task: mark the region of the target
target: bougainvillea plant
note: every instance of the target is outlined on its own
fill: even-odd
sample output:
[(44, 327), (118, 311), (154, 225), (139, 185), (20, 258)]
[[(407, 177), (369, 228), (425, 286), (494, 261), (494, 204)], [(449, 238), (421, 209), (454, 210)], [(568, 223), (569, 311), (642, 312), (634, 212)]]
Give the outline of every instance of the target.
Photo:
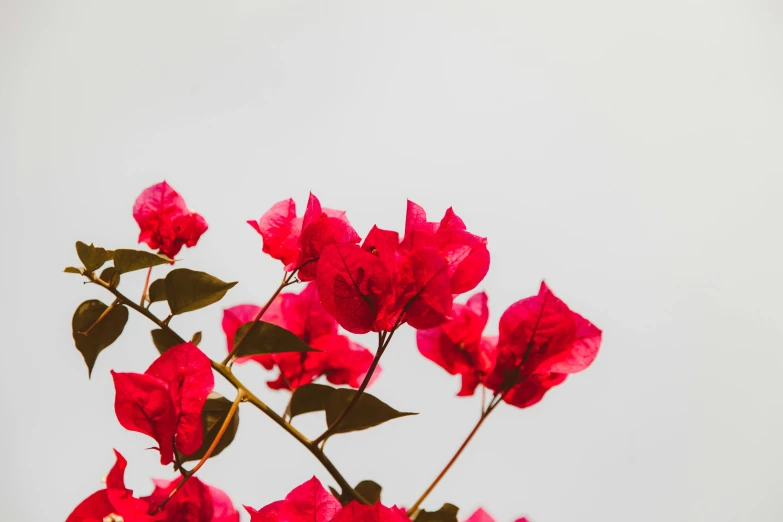
[[(488, 320), (488, 297), (483, 291), (458, 302), (481, 283), (491, 264), (486, 238), (473, 234), (451, 208), (440, 221), (429, 221), (423, 208), (409, 201), (403, 233), (373, 227), (362, 240), (342, 211), (326, 209), (312, 193), (301, 218), (292, 199), (279, 202), (250, 225), (260, 234), (262, 251), (283, 264), (284, 279), (263, 306), (247, 303), (224, 309), (222, 327), (226, 340), (226, 358), (212, 361), (198, 348), (201, 332), (183, 338), (170, 324), (175, 317), (219, 302), (235, 284), (182, 266), (176, 257), (184, 247), (194, 248), (208, 227), (204, 218), (188, 209), (183, 198), (164, 181), (144, 190), (133, 205), (133, 216), (141, 229), (138, 241), (155, 250), (107, 249), (77, 241), (76, 252), (82, 267), (67, 267), (64, 272), (78, 274), (110, 295), (109, 305), (94, 298), (79, 305), (72, 318), (73, 339), (91, 374), (98, 356), (122, 334), (131, 309), (153, 322), (152, 343), (160, 353), (144, 373), (113, 371), (116, 417), (123, 427), (154, 439), (162, 466), (172, 466), (176, 479), (155, 480), (153, 493), (139, 498), (124, 486), (125, 458), (116, 451), (116, 462), (106, 478), (104, 488), (88, 496), (69, 515), (66, 522), (238, 522), (240, 514), (226, 493), (199, 480), (196, 474), (203, 465), (231, 443), (239, 427), (239, 404), (249, 403), (291, 435), (324, 466), (336, 483), (327, 489), (314, 477), (297, 486), (283, 499), (257, 509), (245, 506), (253, 522), (457, 522), (459, 509), (453, 504), (424, 510), (425, 499), (453, 465), (490, 413), (503, 403), (522, 409), (538, 403), (550, 389), (592, 364), (601, 343), (601, 331), (558, 299), (543, 281), (538, 294), (515, 302), (501, 316), (497, 335), (484, 335)], [(420, 353), (463, 381), (457, 395), (471, 396), (481, 387), (483, 400), (480, 420), (433, 482), (407, 509), (381, 502), (381, 486), (367, 479), (353, 486), (324, 452), (325, 440), (341, 433), (368, 429), (412, 413), (401, 412), (366, 391), (381, 372), (379, 362), (397, 330), (407, 325), (415, 329)], [(233, 364), (256, 363), (276, 373), (266, 386), (290, 395), (286, 411), (276, 412), (232, 373)], [(322, 411), (326, 422), (322, 434), (308, 438), (291, 424), (297, 415)], [(147, 270), (140, 300), (131, 299), (119, 286), (124, 273)], [(233, 400), (213, 391), (216, 373), (237, 390)], [(356, 334), (374, 333), (374, 351), (342, 332)], [(478, 509), (465, 522), (495, 522), (483, 509)], [(150, 281), (154, 266), (173, 265), (164, 277)], [(150, 311), (153, 303), (169, 306), (165, 317)], [(283, 291), (298, 284), (300, 292)]]

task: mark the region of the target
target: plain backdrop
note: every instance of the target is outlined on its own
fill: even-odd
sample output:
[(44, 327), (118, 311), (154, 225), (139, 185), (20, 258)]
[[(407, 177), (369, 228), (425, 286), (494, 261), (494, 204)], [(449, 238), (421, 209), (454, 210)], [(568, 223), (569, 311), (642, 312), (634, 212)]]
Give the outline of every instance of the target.
[[(310, 189), (329, 207), (344, 209), (362, 236), (373, 226), (402, 229), (407, 198), (420, 203), (437, 219), (451, 205), (475, 233), (488, 237), (493, 265), (481, 288), (490, 294), (490, 334), (506, 306), (535, 292), (543, 277), (561, 298), (604, 330), (604, 342), (594, 366), (572, 378), (531, 409), (499, 408), (425, 506), (433, 509), (448, 501), (460, 506), (461, 520), (482, 505), (500, 522), (527, 515), (535, 522), (783, 521), (783, 365), (781, 207), (783, 164), (783, 5), (775, 0), (661, 1), (321, 2), (255, 0), (242, 2), (52, 2), (0, 1), (0, 130), (2, 307), (0, 519), (58, 521), (97, 488), (113, 463), (112, 447), (129, 458), (128, 483), (141, 495), (151, 491), (151, 477), (174, 477), (147, 448), (151, 439), (122, 429), (114, 415), (110, 370), (143, 371), (156, 355), (149, 337), (151, 323), (133, 313), (120, 340), (99, 356), (91, 381), (71, 338), (70, 317), (81, 300), (110, 296), (61, 269), (78, 262), (72, 246), (77, 239), (111, 248), (135, 247), (138, 231), (130, 210), (140, 190), (165, 178), (211, 226), (195, 249), (182, 251), (181, 265), (240, 282), (218, 305), (176, 318), (171, 324), (186, 335), (203, 330), (202, 348), (215, 359), (225, 353), (220, 317), (225, 306), (263, 302), (278, 283), (282, 266), (261, 252), (261, 238), (246, 224), (279, 200), (293, 196), (302, 210)], [(456, 398), (460, 381), (418, 354), (411, 328), (404, 328), (382, 360), (383, 373), (371, 391), (393, 406), (421, 414), (330, 440), (326, 451), (352, 483), (369, 477), (382, 484), (384, 503), (410, 506), (454, 452), (479, 415), (479, 398)], [(244, 404), (235, 444), (204, 467), (198, 476), (230, 493), (236, 505), (264, 506), (313, 475), (335, 484), (310, 454), (254, 408)], [(287, 395), (266, 389), (267, 372), (246, 365), (236, 371), (265, 401), (282, 410)], [(144, 273), (123, 276), (122, 288), (139, 296)], [(297, 423), (307, 434), (317, 434), (324, 420), (314, 414)], [(218, 390), (230, 396), (231, 388), (219, 379)], [(373, 348), (373, 336), (357, 338)]]

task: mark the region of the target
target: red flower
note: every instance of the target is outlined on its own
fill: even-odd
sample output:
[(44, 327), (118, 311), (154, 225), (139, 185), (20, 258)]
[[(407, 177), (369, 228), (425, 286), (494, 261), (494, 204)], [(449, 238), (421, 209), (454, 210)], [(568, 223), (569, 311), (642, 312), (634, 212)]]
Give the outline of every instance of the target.
[(330, 522), (341, 510), (341, 503), (324, 488), (317, 478), (314, 477), (291, 491), (284, 500), (272, 503), (257, 511), (250, 507), (244, 506), (251, 516), (251, 522), (265, 522), (278, 519), (282, 522)]
[(150, 496), (142, 498), (133, 497), (133, 492), (124, 486), (124, 473), (128, 462), (115, 450), (117, 461), (107, 477), (105, 489), (94, 493), (85, 499), (71, 514), (65, 522), (103, 522), (108, 516), (121, 517), (126, 522), (239, 522), (239, 515), (226, 494), (221, 490), (204, 484), (196, 477), (191, 477), (163, 508), (160, 513), (156, 511), (156, 506), (164, 500), (179, 481), (153, 480), (156, 488)]
[(194, 247), (203, 233), (208, 229), (208, 225), (201, 215), (189, 211), (183, 198), (164, 181), (144, 190), (135, 202), (133, 209), (133, 215), (141, 230), (139, 237), (139, 243), (146, 242), (151, 249), (158, 249), (162, 253), (173, 259), (183, 246)]
[(120, 453), (115, 450), (116, 462), (106, 479), (106, 488), (96, 492), (80, 503), (68, 517), (65, 522), (101, 522), (110, 515), (120, 515), (125, 522), (158, 522), (160, 518), (148, 515), (149, 505), (145, 500), (133, 497), (133, 492), (124, 486), (124, 474), (127, 462)]
[[(288, 293), (280, 294), (266, 311), (262, 319), (291, 331), (307, 344), (320, 352), (261, 355), (239, 358), (237, 363), (253, 359), (269, 370), (276, 366), (280, 371), (279, 378), (267, 383), (271, 389), (294, 389), (311, 382), (323, 375), (333, 384), (346, 384), (353, 387), (359, 386), (373, 359), (372, 353), (364, 347), (339, 334), (337, 322), (325, 311), (320, 302), (315, 284), (310, 282), (300, 294)], [(231, 350), (238, 327), (256, 318), (261, 307), (253, 305), (239, 305), (225, 310), (222, 325), (227, 339), (227, 349)], [(373, 378), (379, 373), (377, 368)]]
[(209, 359), (192, 343), (183, 343), (169, 349), (154, 362), (144, 374), (112, 372), (115, 385), (115, 411), (121, 425), (127, 429), (149, 435), (158, 442), (162, 465), (169, 464), (173, 459), (174, 445), (182, 454), (189, 455), (198, 450), (202, 443), (202, 410), (207, 397), (214, 387), (214, 380)]
[(468, 233), (463, 222), (449, 209), (440, 223), (427, 222), (424, 209), (409, 201), (405, 238), (400, 242), (398, 233), (373, 227), (361, 247), (349, 243), (328, 245), (321, 253), (317, 282), (323, 306), (347, 330), (353, 333), (365, 333), (371, 331), (389, 331), (405, 322), (418, 329), (434, 328), (451, 318), (453, 296), (474, 288), (486, 275), (489, 265), (489, 254), (486, 248), (486, 239)]
[(343, 210), (322, 209), (319, 200), (311, 193), (303, 219), (296, 217), (295, 202), (291, 199), (278, 202), (257, 221), (247, 221), (263, 237), (263, 251), (272, 257), (283, 262), (286, 272), (299, 269), (298, 276), (301, 281), (309, 281), (315, 279), (318, 261), (322, 251), (328, 245), (334, 243), (359, 243), (360, 237), (350, 225)]
[(546, 284), (542, 282), (538, 295), (524, 299), (510, 306), (504, 313), (500, 321), (496, 364), (494, 370), (485, 380), (486, 386), (496, 391), (509, 390), (504, 399), (507, 403), (520, 407), (526, 407), (537, 403), (549, 389), (563, 382), (568, 374), (579, 372), (588, 367), (596, 357), (601, 341), (601, 331), (581, 316), (573, 312), (549, 290)]
[(378, 502), (373, 505), (364, 505), (352, 500), (341, 511), (338, 516), (333, 519), (334, 522), (411, 522), (407, 516), (405, 510), (395, 506), (391, 507), (387, 507)]
[[(495, 519), (490, 515), (482, 508), (478, 508), (472, 515), (462, 522), (495, 522)], [(516, 520), (515, 522), (529, 522), (529, 520), (523, 517)]]
[[(184, 485), (165, 505), (159, 515), (162, 521), (171, 522), (239, 522), (239, 514), (234, 507), (226, 493), (219, 489), (206, 485), (194, 476), (189, 479)], [(179, 480), (152, 480), (156, 487), (152, 494), (145, 498), (152, 510), (166, 499), (179, 482)]]
[(258, 510), (245, 506), (246, 510), (251, 514), (251, 522), (319, 522), (410, 522), (403, 509), (395, 507), (387, 507), (378, 502), (371, 506), (363, 505), (354, 501), (342, 507), (339, 501), (325, 489), (317, 479), (313, 478), (291, 491), (284, 500), (272, 503)]
[(481, 337), (488, 320), (487, 295), (482, 292), (471, 297), (465, 305), (455, 304), (452, 319), (439, 327), (417, 331), (417, 343), (420, 353), (442, 367), (451, 374), (462, 376), (462, 388), (457, 395), (464, 396), (473, 395), (475, 388), (484, 377), (491, 371), (495, 364), (497, 337)]
[(468, 232), (465, 223), (449, 208), (440, 222), (427, 222), (425, 209), (408, 200), (405, 234), (402, 244), (405, 249), (411, 249), (419, 247), (435, 247), (447, 261), (450, 285), (452, 294), (459, 294), (472, 290), (481, 282), (488, 272), (490, 261), (486, 238), (476, 236)]

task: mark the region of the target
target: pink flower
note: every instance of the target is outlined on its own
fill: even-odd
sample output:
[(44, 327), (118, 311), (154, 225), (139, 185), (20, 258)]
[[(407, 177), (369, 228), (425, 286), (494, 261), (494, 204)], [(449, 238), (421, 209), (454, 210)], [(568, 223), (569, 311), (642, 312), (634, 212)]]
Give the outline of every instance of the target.
[(588, 367), (596, 357), (601, 341), (601, 330), (578, 314), (571, 311), (566, 304), (555, 296), (543, 281), (537, 295), (521, 300), (511, 305), (504, 313), (500, 320), (496, 363), (492, 372), (484, 381), (489, 388), (496, 391), (508, 390), (504, 398), (507, 403), (523, 408), (537, 403), (549, 389), (564, 382), (568, 374), (579, 372)]
[(493, 369), (495, 362), (497, 337), (483, 337), (482, 333), (488, 320), (487, 295), (482, 292), (471, 297), (465, 305), (454, 304), (453, 318), (439, 327), (417, 331), (417, 343), (420, 353), (442, 367), (451, 375), (462, 375), (462, 388), (457, 395), (466, 396), (473, 395), (476, 386)]
[[(478, 508), (472, 515), (462, 522), (495, 522), (495, 519), (490, 515), (482, 508)], [(515, 522), (531, 522), (526, 518), (523, 517), (516, 520)]]
[(166, 498), (180, 480), (154, 480), (155, 490), (150, 496), (142, 498), (133, 497), (133, 492), (124, 486), (124, 473), (128, 462), (115, 450), (116, 462), (106, 479), (106, 488), (95, 492), (80, 503), (68, 517), (66, 522), (102, 522), (109, 516), (121, 517), (126, 522), (239, 522), (239, 514), (233, 506), (228, 496), (222, 490), (206, 485), (196, 477), (191, 477), (184, 485), (158, 513), (157, 506)]
[(195, 246), (203, 233), (208, 229), (208, 225), (202, 216), (187, 209), (184, 199), (164, 181), (144, 190), (136, 200), (133, 209), (133, 215), (140, 228), (139, 243), (146, 242), (151, 249), (158, 249), (162, 253), (173, 259), (184, 246), (191, 247)]
[(171, 348), (154, 361), (144, 374), (112, 372), (115, 385), (115, 411), (120, 424), (127, 429), (149, 435), (158, 442), (162, 465), (172, 463), (174, 447), (186, 456), (195, 453), (202, 445), (202, 410), (207, 397), (214, 387), (214, 379), (210, 361), (193, 343), (184, 343)]
[(343, 210), (322, 209), (319, 200), (311, 193), (303, 219), (297, 217), (295, 204), (292, 199), (281, 201), (275, 204), (257, 221), (247, 221), (263, 237), (263, 251), (275, 259), (282, 260), (286, 271), (300, 270), (297, 275), (301, 281), (309, 281), (315, 279), (318, 262), (322, 251), (328, 244), (358, 243), (360, 239), (357, 233), (350, 225)]
[[(373, 354), (366, 348), (352, 341), (347, 337), (338, 333), (338, 325), (335, 319), (327, 313), (321, 305), (315, 283), (309, 283), (300, 294), (286, 293), (279, 295), (265, 313), (262, 320), (289, 330), (311, 347), (320, 351), (304, 353), (282, 353), (239, 358), (237, 362), (255, 360), (268, 369), (278, 368), (280, 372), (278, 378), (268, 383), (269, 387), (275, 389), (295, 389), (323, 376), (333, 384), (344, 384), (357, 388), (366, 374), (373, 359)], [(222, 325), (226, 337), (228, 350), (232, 349), (237, 329), (244, 324), (255, 319), (261, 307), (253, 305), (239, 305), (225, 310)], [(372, 377), (375, 378), (379, 372), (379, 367)]]
[(251, 514), (251, 522), (404, 522), (410, 522), (404, 511), (396, 506), (387, 507), (378, 502), (371, 506), (363, 505), (353, 501), (342, 507), (339, 501), (325, 489), (317, 479), (313, 478), (291, 491), (284, 500), (272, 503), (258, 510), (245, 506), (246, 510)]

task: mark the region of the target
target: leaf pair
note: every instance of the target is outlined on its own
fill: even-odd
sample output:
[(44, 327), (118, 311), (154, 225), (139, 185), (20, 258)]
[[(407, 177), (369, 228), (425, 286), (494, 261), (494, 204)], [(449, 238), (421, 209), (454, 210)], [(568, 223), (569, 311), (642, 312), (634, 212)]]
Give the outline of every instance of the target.
[[(308, 384), (297, 389), (292, 396), (290, 411), (291, 418), (305, 413), (317, 411), (325, 411), (327, 426), (332, 426), (350, 403), (357, 391), (352, 389), (338, 388), (320, 384)], [(397, 418), (417, 414), (409, 412), (401, 412), (389, 406), (374, 396), (364, 392), (349, 413), (340, 423), (334, 433), (343, 433), (367, 429)]]
[[(86, 271), (91, 273), (100, 268), (109, 260), (113, 260), (114, 266), (118, 273), (122, 274), (167, 263), (173, 263), (172, 259), (164, 255), (131, 249), (119, 249), (111, 251), (100, 247), (96, 247), (92, 244), (88, 245), (78, 240), (75, 245), (78, 257), (83, 264)], [(68, 267), (64, 270), (69, 273), (81, 273), (80, 269), (73, 267)]]

